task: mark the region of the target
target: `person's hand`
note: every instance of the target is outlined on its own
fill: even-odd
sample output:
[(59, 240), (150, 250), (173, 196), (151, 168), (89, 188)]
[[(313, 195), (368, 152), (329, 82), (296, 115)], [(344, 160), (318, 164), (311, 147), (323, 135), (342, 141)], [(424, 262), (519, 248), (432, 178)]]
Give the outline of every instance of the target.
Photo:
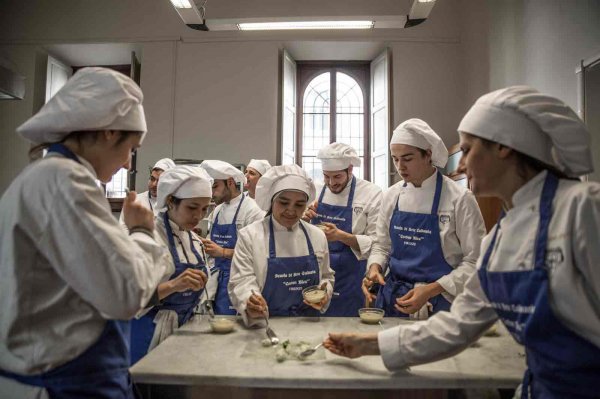
[(252, 318), (261, 318), (266, 315), (268, 310), (268, 306), (266, 300), (261, 295), (256, 293), (253, 291), (251, 295), (248, 299), (246, 305), (246, 311), (248, 315)]
[(362, 290), (365, 297), (369, 302), (375, 301), (377, 296), (376, 293), (369, 292), (369, 289), (375, 284), (385, 285), (385, 280), (381, 270), (381, 265), (374, 263), (370, 265), (369, 270), (362, 283)]
[(183, 292), (189, 290), (198, 291), (204, 288), (206, 284), (207, 280), (207, 275), (202, 271), (197, 269), (187, 268), (179, 275), (175, 278), (169, 281), (171, 288), (170, 286), (172, 292)]
[[(331, 298), (330, 294), (326, 294), (324, 298), (318, 303), (312, 303), (305, 300), (302, 302), (307, 305), (317, 310), (321, 311), (330, 300)], [(325, 281), (320, 287), (321, 290), (326, 290), (327, 284)]]
[(427, 302), (433, 296), (437, 295), (443, 291), (438, 282), (415, 287), (403, 296), (396, 299), (396, 304), (394, 304), (395, 309), (405, 314), (413, 314), (420, 310)]
[(331, 352), (337, 355), (352, 358), (368, 355), (380, 355), (376, 333), (329, 333), (328, 337), (323, 342), (323, 346)]
[(214, 258), (220, 257), (224, 257), (225, 253), (224, 252), (224, 248), (220, 246), (214, 242), (209, 239), (205, 238), (200, 238), (204, 246), (205, 250), (206, 253), (210, 256)]
[(346, 233), (345, 232), (341, 230), (339, 230), (335, 224), (327, 222), (322, 222), (322, 224), (327, 228), (323, 229), (323, 230), (325, 234), (328, 241), (328, 242), (339, 241), (342, 239), (342, 235)]
[(135, 201), (137, 195), (135, 191), (131, 191), (126, 196), (123, 203), (123, 207), (122, 211), (124, 216), (124, 222), (129, 230), (135, 227), (140, 227), (149, 230), (151, 233), (154, 229), (154, 216), (153, 212)]
[(315, 200), (312, 204), (310, 204), (304, 212), (302, 218), (303, 221), (309, 222), (315, 217), (317, 216), (317, 212), (316, 212), (318, 204), (318, 201)]

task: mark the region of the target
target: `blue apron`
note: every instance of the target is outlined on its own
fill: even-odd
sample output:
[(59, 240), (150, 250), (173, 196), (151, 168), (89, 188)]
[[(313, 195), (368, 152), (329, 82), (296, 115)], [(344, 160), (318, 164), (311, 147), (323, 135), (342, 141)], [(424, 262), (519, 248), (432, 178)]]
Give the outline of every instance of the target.
[[(104, 329), (97, 341), (77, 357), (64, 364), (49, 371), (35, 375), (22, 375), (0, 370), (0, 376), (12, 379), (24, 384), (45, 388), (50, 398), (55, 399), (80, 398), (87, 397), (112, 399), (113, 398), (134, 399), (132, 386), (128, 370), (129, 366), (129, 344), (128, 339), (130, 326), (128, 321), (107, 320)], [(61, 143), (50, 145), (48, 152), (55, 152), (63, 155), (67, 158), (80, 163), (76, 155)]]
[[(231, 303), (227, 289), (230, 273), (231, 263), (231, 259), (223, 257), (219, 257), (215, 259), (215, 265), (219, 270), (217, 291), (215, 297), (214, 311), (216, 314), (235, 315), (237, 312)], [(245, 197), (242, 196), (231, 224), (218, 224), (220, 211), (216, 216), (211, 230), (210, 239), (223, 248), (232, 249), (235, 247), (237, 240), (237, 228), (236, 223), (238, 215)]]
[[(171, 310), (176, 312), (178, 316), (178, 326), (180, 327), (190, 319), (197, 304), (199, 303), (203, 290), (196, 291), (190, 290), (183, 292), (177, 292), (170, 295), (163, 300), (160, 305), (154, 306), (150, 311), (140, 318), (132, 320), (131, 343), (131, 364), (135, 364), (140, 359), (147, 354), (150, 343), (154, 334), (155, 326), (154, 319), (157, 313), (161, 310)], [(169, 281), (175, 278), (189, 268), (198, 269), (207, 272), (202, 256), (196, 250), (193, 244), (191, 232), (188, 232), (192, 252), (198, 261), (196, 264), (190, 263), (185, 263), (180, 260), (175, 243), (167, 212), (164, 212), (163, 219), (169, 243), (169, 249), (173, 259), (175, 268), (175, 272), (170, 276)]]
[[(339, 241), (328, 242), (329, 247), (331, 268), (335, 271), (335, 290), (328, 309), (324, 316), (334, 316), (353, 317), (358, 314), (358, 309), (364, 307), (365, 299), (361, 287), (366, 268), (367, 260), (358, 260), (350, 247)], [(313, 224), (327, 222), (335, 224), (337, 228), (346, 232), (352, 234), (353, 202), (357, 178), (353, 177), (346, 207), (322, 203), (326, 187), (325, 185), (322, 190), (318, 201), (317, 216), (311, 220)]]
[[(443, 253), (440, 235), (438, 218), (438, 211), (443, 182), (442, 174), (438, 170), (437, 174), (435, 194), (430, 215), (400, 211), (396, 205), (391, 219), (389, 231), (391, 239), (392, 249), (389, 264), (390, 269), (386, 280), (386, 284), (381, 287), (378, 293), (375, 306), (384, 309), (386, 316), (408, 317), (408, 315), (395, 310), (396, 299), (403, 296), (413, 288), (416, 282), (431, 283), (454, 270), (446, 261)], [(428, 300), (433, 306), (432, 313), (449, 310), (451, 304), (440, 294)]]
[(548, 173), (544, 184), (540, 201), (540, 221), (535, 243), (535, 261), (533, 270), (502, 272), (488, 271), (488, 263), (501, 225), (497, 224), (492, 241), (486, 251), (478, 275), (484, 292), (509, 332), (518, 343), (525, 346), (528, 367), (523, 382), (522, 398), (527, 399), (529, 391), (532, 398), (599, 398), (598, 381), (600, 374), (600, 349), (596, 346), (564, 326), (551, 309), (548, 298), (548, 272), (545, 264), (548, 230), (552, 214), (552, 204), (559, 181), (555, 175)]
[(269, 254), (266, 281), (262, 293), (269, 307), (269, 316), (318, 316), (319, 312), (303, 303), (302, 290), (307, 287), (319, 284), (320, 278), (318, 261), (305, 228), (300, 221), (300, 226), (305, 236), (309, 252), (307, 256), (289, 257), (276, 257), (272, 216), (269, 220), (270, 235), (269, 240)]

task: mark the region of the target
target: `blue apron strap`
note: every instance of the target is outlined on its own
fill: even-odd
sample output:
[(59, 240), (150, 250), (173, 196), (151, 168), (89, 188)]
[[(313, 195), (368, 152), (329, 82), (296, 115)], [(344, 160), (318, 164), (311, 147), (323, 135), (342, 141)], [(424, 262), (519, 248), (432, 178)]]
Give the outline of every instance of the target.
[(241, 206), (244, 200), (245, 196), (242, 195), (242, 197), (235, 213), (232, 223), (233, 224), (235, 225), (237, 220), (238, 214), (241, 208)]
[(270, 234), (269, 237), (269, 257), (272, 258), (276, 258), (275, 244), (274, 237), (274, 230), (273, 226), (272, 215), (271, 214), (269, 221)]
[(61, 154), (67, 158), (76, 161), (76, 162), (81, 164), (81, 163), (77, 156), (68, 148), (63, 144), (61, 143), (53, 143), (48, 147), (48, 151), (49, 153), (53, 152)]
[(153, 212), (153, 206), (151, 201), (151, 197), (150, 199), (151, 195), (149, 191), (148, 192), (148, 202), (150, 207), (150, 211), (151, 209)]
[(504, 210), (502, 210), (497, 223), (496, 224), (493, 237), (486, 251), (482, 260), (481, 267), (486, 270), (489, 262), (490, 257), (496, 241), (498, 232), (500, 229), (500, 222), (505, 215), (505, 214)]
[(438, 211), (441, 194), (443, 180), (442, 175), (439, 171), (437, 171), (436, 182), (436, 186), (434, 198), (432, 208), (431, 214), (433, 215), (437, 215)]
[(539, 208), (540, 218), (538, 233), (536, 238), (535, 251), (535, 268), (545, 268), (545, 259), (549, 226), (552, 212), (552, 201), (558, 186), (559, 180), (554, 174), (547, 172), (548, 174), (545, 180), (541, 195)]
[(348, 198), (347, 207), (352, 207), (354, 195), (355, 194), (356, 180), (355, 176), (353, 176), (351, 185), (350, 192)]
[(307, 242), (308, 252), (309, 250), (309, 255), (314, 255), (314, 252), (312, 244), (307, 232), (301, 221), (300, 222), (300, 226), (305, 236)]
[(163, 216), (163, 219), (165, 226), (169, 243), (169, 249), (175, 263), (181, 263), (180, 260), (179, 256), (177, 252), (174, 240), (173, 235), (172, 229), (170, 225), (168, 215), (166, 211)]
[(322, 203), (322, 202), (327, 186), (325, 183), (321, 191), (318, 201), (318, 203)]
[[(206, 269), (204, 261), (204, 259), (198, 252), (195, 248), (194, 243), (192, 239), (192, 235), (190, 231), (188, 231), (189, 238), (191, 250), (198, 262), (194, 267), (201, 270)], [(208, 272), (207, 270), (204, 271)]]

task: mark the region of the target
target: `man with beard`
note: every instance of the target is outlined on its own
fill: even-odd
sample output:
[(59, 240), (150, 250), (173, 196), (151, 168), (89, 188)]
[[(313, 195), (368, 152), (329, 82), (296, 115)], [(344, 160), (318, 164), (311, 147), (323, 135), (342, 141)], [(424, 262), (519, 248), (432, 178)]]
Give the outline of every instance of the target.
[(365, 299), (360, 286), (366, 271), (367, 259), (376, 236), (376, 225), (382, 194), (381, 189), (374, 184), (353, 175), (353, 167), (360, 167), (360, 160), (355, 149), (347, 144), (334, 142), (322, 148), (316, 156), (321, 160), (325, 186), (321, 189), (319, 198), (305, 212), (304, 219), (318, 225), (325, 232), (329, 245), (331, 266), (335, 273), (335, 289), (331, 304), (324, 316), (356, 316), (359, 308), (364, 307)]
[[(209, 234), (207, 239), (203, 240), (206, 252), (211, 258), (208, 264), (214, 263), (214, 267), (210, 267), (212, 280), (207, 287), (208, 297), (214, 300), (214, 311), (218, 314), (236, 315), (236, 311), (231, 304), (227, 290), (227, 285), (229, 281), (230, 269), (239, 230), (244, 227), (264, 217), (264, 211), (261, 210), (253, 199), (242, 194), (240, 187), (246, 183), (246, 179), (242, 171), (227, 162), (216, 160), (205, 160), (200, 166), (205, 169), (214, 180), (212, 190), (212, 198), (217, 206), (209, 216)], [(217, 279), (212, 273), (218, 273)], [(212, 282), (216, 282), (216, 286)]]

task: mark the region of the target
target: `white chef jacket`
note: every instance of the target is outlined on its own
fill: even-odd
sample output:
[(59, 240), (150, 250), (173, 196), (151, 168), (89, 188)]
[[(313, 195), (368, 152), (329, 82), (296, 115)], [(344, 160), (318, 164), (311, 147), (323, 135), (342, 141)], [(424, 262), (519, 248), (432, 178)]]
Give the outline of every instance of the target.
[[(368, 259), (373, 242), (376, 240), (376, 230), (377, 220), (381, 203), (382, 191), (380, 187), (368, 181), (356, 177), (356, 184), (352, 207), (353, 211), (352, 216), (352, 234), (356, 237), (360, 250), (356, 251), (355, 249), (351, 248), (358, 260)], [(341, 193), (335, 194), (326, 188), (323, 198), (323, 203), (338, 206), (347, 206), (352, 180), (351, 179)], [(324, 185), (323, 183), (317, 183), (317, 201)]]
[[(446, 261), (454, 270), (436, 281), (445, 289), (443, 296), (450, 302), (462, 291), (466, 281), (475, 270), (475, 264), (479, 255), (481, 240), (485, 233), (485, 225), (478, 205), (473, 194), (467, 189), (459, 185), (444, 175), (440, 201), (438, 210), (440, 235), (443, 255)], [(422, 187), (416, 187), (410, 183), (403, 187), (404, 181), (398, 182), (384, 192), (377, 225), (377, 240), (373, 245), (367, 265), (375, 263), (380, 264), (385, 270), (391, 251), (391, 241), (389, 233), (389, 228), (392, 215), (397, 204), (401, 211), (417, 213), (431, 213), (436, 185), (436, 172), (422, 183)]]
[[(75, 358), (96, 342), (103, 330), (107, 319), (130, 319), (149, 301), (162, 275), (171, 268), (169, 253), (151, 237), (143, 233), (126, 234), (111, 214), (109, 203), (95, 181), (97, 177), (90, 163), (80, 157), (81, 165), (66, 159), (60, 154), (51, 153), (46, 157), (30, 165), (13, 181), (0, 200), (0, 255), (0, 303), (4, 304), (0, 317), (0, 369), (20, 374), (34, 374), (48, 371)], [(43, 388), (33, 387), (0, 378), (0, 392), (23, 397), (43, 397), (47, 394)]]
[[(254, 320), (248, 318), (246, 311), (246, 303), (253, 289), (256, 293), (260, 293), (265, 285), (268, 268), (267, 264), (269, 255), (269, 216), (262, 220), (255, 222), (239, 231), (237, 243), (232, 261), (228, 292), (233, 305), (242, 316), (246, 325), (259, 325), (262, 319)], [(290, 257), (305, 256), (309, 254), (306, 238), (299, 224), (302, 223), (306, 229), (319, 265), (320, 272), (319, 276), (320, 284), (327, 281), (327, 290), (330, 296), (333, 292), (334, 272), (330, 267), (328, 244), (324, 233), (317, 227), (301, 221), (290, 230), (280, 224), (273, 218), (273, 225), (275, 237), (275, 249), (277, 257)]]
[[(553, 203), (553, 213), (549, 227), (546, 262), (549, 267), (549, 296), (550, 306), (558, 318), (569, 329), (600, 348), (600, 238), (598, 228), (600, 224), (600, 184), (561, 179)], [(496, 321), (498, 317), (481, 288), (477, 272), (468, 280), (463, 292), (455, 299), (450, 312), (440, 312), (426, 321), (399, 328), (392, 328), (379, 333), (378, 340), (384, 363), (388, 369), (393, 370), (436, 360), (453, 355), (464, 349)], [(533, 270), (534, 266), (534, 249), (539, 221), (539, 203), (546, 172), (543, 171), (513, 194), (513, 207), (500, 222), (501, 227), (488, 266), (489, 271)], [(490, 244), (494, 233), (494, 228), (482, 241), (481, 256), (477, 263), (477, 268), (481, 267), (483, 255)]]
[[(210, 238), (210, 232), (215, 221), (215, 217), (219, 214), (218, 224), (228, 224), (232, 223), (236, 212), (242, 198), (244, 198), (236, 220), (236, 227), (238, 231), (254, 222), (264, 218), (265, 212), (257, 205), (256, 201), (248, 196), (241, 194), (227, 202), (219, 204), (208, 217), (209, 225), (209, 229), (208, 238)], [(218, 281), (219, 269), (215, 267), (215, 259), (209, 256), (208, 262), (211, 278), (207, 285), (207, 291), (209, 299), (214, 300), (218, 286)]]
[[(152, 210), (156, 216), (157, 212), (156, 207), (157, 198), (151, 198), (149, 190), (141, 193), (137, 194), (135, 202), (136, 203), (140, 204), (146, 208)], [(119, 223), (124, 230), (128, 231), (127, 227), (124, 220), (124, 213), (121, 211), (119, 218)]]

